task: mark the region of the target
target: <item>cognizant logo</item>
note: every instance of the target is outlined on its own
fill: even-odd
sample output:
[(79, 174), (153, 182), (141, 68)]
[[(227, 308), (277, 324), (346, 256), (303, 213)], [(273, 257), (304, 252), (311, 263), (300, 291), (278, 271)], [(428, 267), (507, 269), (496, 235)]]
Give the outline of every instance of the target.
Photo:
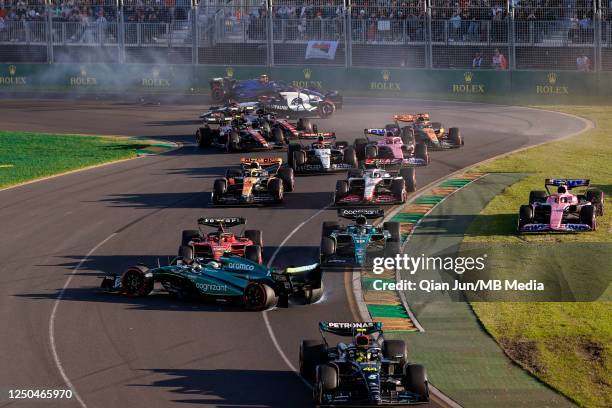
[(207, 292), (207, 291), (226, 292), (227, 290), (227, 286), (225, 285), (210, 284), (204, 283), (196, 283), (196, 287), (200, 290)]

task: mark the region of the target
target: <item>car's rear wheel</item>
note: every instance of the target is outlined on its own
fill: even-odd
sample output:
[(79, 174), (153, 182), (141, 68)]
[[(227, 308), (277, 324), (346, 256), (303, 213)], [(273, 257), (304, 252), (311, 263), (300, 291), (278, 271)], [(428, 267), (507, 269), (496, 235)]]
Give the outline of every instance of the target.
[(355, 149), (351, 147), (347, 147), (343, 152), (343, 159), (345, 163), (353, 167), (354, 168), (358, 167), (358, 162), (356, 153)]
[(519, 233), (523, 227), (528, 224), (533, 223), (534, 217), (533, 208), (529, 205), (522, 205), (520, 208), (519, 212), (518, 227)]
[(212, 142), (212, 133), (210, 128), (204, 127), (200, 127), (196, 132), (195, 137), (197, 145), (201, 148), (210, 146)]
[(214, 103), (219, 103), (224, 102), (226, 98), (226, 94), (224, 90), (221, 86), (213, 86), (211, 90), (211, 97)]
[(260, 230), (245, 230), (244, 234), (246, 238), (252, 241), (254, 245), (257, 245), (263, 248), (263, 244), (262, 233)]
[(291, 143), (288, 148), (287, 155), (287, 160), (288, 166), (294, 168), (295, 170), (294, 161), (294, 152), (300, 151), (303, 147), (299, 144), (295, 143)]
[(214, 181), (213, 189), (213, 193), (212, 198), (213, 204), (220, 204), (222, 200), (221, 200), (227, 189), (227, 180), (225, 179), (218, 179)]
[(378, 149), (376, 146), (372, 145), (368, 145), (365, 149), (365, 159), (375, 159), (378, 155)]
[(348, 174), (348, 178), (362, 178), (364, 174), (364, 171), (361, 169), (349, 169)]
[(226, 148), (228, 152), (234, 152), (239, 150), (240, 146), (240, 138), (239, 134), (235, 131), (232, 131), (228, 137), (227, 140), (227, 144)]
[(323, 236), (321, 242), (321, 249), (320, 249), (322, 257), (328, 257), (334, 255), (336, 251), (336, 241), (332, 238), (328, 236)]
[(317, 366), (316, 370), (317, 384), (323, 392), (333, 391), (338, 387), (339, 383), (339, 376), (336, 367), (330, 364), (323, 364)]
[(189, 263), (193, 260), (194, 256), (194, 250), (192, 246), (188, 245), (181, 245), (179, 248), (178, 252), (178, 256), (181, 257), (184, 262)]
[(325, 119), (326, 118), (330, 117), (334, 113), (336, 109), (334, 104), (328, 101), (323, 101), (321, 102), (320, 102), (317, 109), (318, 109), (318, 113), (320, 117)]
[(329, 237), (332, 232), (339, 229), (339, 223), (335, 221), (324, 221), (322, 227), (322, 237)]
[(406, 126), (401, 129), (401, 137), (403, 144), (408, 146), (414, 144), (415, 142), (415, 137), (413, 128)]
[(323, 295), (324, 291), (323, 283), (321, 281), (321, 286), (320, 288), (312, 289), (308, 289), (304, 291), (305, 301), (307, 304), (311, 304), (315, 303), (321, 299)]
[(245, 246), (245, 258), (251, 261), (256, 263), (261, 264), (263, 260), (262, 257), (262, 250), (260, 246), (258, 245), (253, 245), (249, 246)]
[(345, 180), (339, 180), (336, 182), (335, 195), (335, 200), (336, 204), (339, 200), (347, 195), (349, 191), (349, 185), (347, 181)]
[(537, 190), (535, 191), (530, 191), (529, 198), (529, 204), (540, 203), (545, 203), (547, 198), (547, 192), (545, 191)]
[(277, 176), (281, 179), (283, 183), (284, 191), (288, 192), (292, 192), (294, 189), (295, 180), (294, 176), (294, 172), (293, 168), (280, 168), (278, 171)]
[(401, 239), (400, 228), (400, 223), (398, 222), (384, 222), (383, 225), (383, 229), (389, 232), (391, 236), (390, 239), (393, 241), (398, 241), (398, 243)]
[(398, 126), (395, 124), (386, 124), (385, 126), (385, 130), (390, 130), (397, 129)]
[(154, 281), (152, 276), (146, 276), (149, 274), (149, 270), (146, 266), (137, 265), (129, 268), (125, 271), (121, 279), (122, 287), (123, 291), (128, 295), (133, 296), (146, 296), (152, 292), (154, 285)]
[(298, 131), (306, 132), (310, 133), (313, 132), (313, 128), (310, 119), (306, 118), (299, 118), (297, 122), (297, 126), (296, 126)]
[(424, 143), (420, 143), (415, 145), (415, 156), (417, 159), (421, 159), (425, 161), (426, 164), (429, 164), (430, 160), (430, 158), (428, 152), (428, 148), (426, 144)]
[(356, 138), (354, 142), (354, 146), (355, 150), (358, 160), (364, 160), (365, 156), (365, 149), (368, 144), (368, 140), (364, 138)]
[(581, 206), (579, 217), (581, 223), (590, 226), (591, 230), (595, 231), (597, 227), (596, 214), (596, 208), (592, 205), (587, 205), (582, 207)]
[(197, 230), (183, 230), (182, 232), (181, 241), (181, 245), (187, 245), (195, 238), (199, 238), (201, 233)]
[(401, 168), (399, 174), (401, 176), (405, 183), (407, 193), (408, 192), (415, 192), (417, 188), (416, 179), (416, 172), (414, 168)]
[(459, 128), (453, 127), (449, 128), (448, 137), (449, 142), (454, 145), (457, 146), (461, 146), (464, 144), (460, 133)]
[(382, 349), (383, 357), (390, 360), (399, 361), (402, 366), (407, 360), (407, 348), (405, 342), (402, 340), (384, 340), (382, 345)]
[(284, 145), (285, 143), (284, 137), (283, 133), (281, 129), (277, 127), (276, 127), (272, 129), (272, 141), (278, 145)]
[(318, 340), (303, 340), (300, 344), (299, 355), (300, 375), (309, 382), (313, 382), (315, 379), (317, 365), (325, 362), (326, 352), (325, 344)]
[(294, 151), (293, 154), (293, 161), (292, 159), (293, 164), (292, 168), (296, 169), (306, 163), (306, 152), (301, 150), (299, 151)]
[(404, 368), (403, 385), (406, 390), (412, 393), (419, 395), (419, 402), (425, 402), (429, 401), (429, 393), (427, 376), (425, 367), (418, 364), (406, 364)]
[(277, 304), (278, 298), (272, 288), (264, 283), (256, 282), (250, 282), (244, 290), (243, 299), (246, 310), (257, 311), (261, 311), (269, 309)]
[(279, 178), (272, 178), (268, 183), (268, 187), (269, 191), (272, 196), (275, 203), (281, 203), (283, 200), (284, 196), (283, 181)]
[(595, 212), (597, 216), (604, 216), (604, 202), (605, 204), (604, 194), (602, 191), (594, 189), (590, 189), (586, 191), (586, 200), (592, 203), (596, 208)]

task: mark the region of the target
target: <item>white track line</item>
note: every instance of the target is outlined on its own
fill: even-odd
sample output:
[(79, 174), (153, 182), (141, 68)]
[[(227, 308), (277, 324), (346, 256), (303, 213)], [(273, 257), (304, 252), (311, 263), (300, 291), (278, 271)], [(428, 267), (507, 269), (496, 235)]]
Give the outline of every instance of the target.
[(59, 305), (64, 296), (64, 294), (75, 274), (80, 268), (95, 251), (115, 236), (117, 233), (113, 233), (99, 243), (88, 252), (79, 262), (77, 266), (73, 269), (62, 288), (54, 303), (49, 320), (49, 339), (52, 353), (55, 364), (61, 376), (65, 383), (72, 391), (76, 400), (82, 408), (87, 408), (87, 406), (76, 390), (66, 373), (61, 362), (57, 351), (55, 339), (55, 319)]
[[(267, 331), (277, 351), (289, 369), (295, 373), (308, 388), (312, 389), (312, 386), (299, 374), (299, 370), (294, 366), (283, 350), (279, 343), (268, 317), (268, 310), (262, 312), (263, 317)], [(294, 235), (305, 225), (330, 207), (329, 204), (323, 208), (319, 210), (307, 219), (294, 228), (280, 244), (273, 253), (267, 263), (268, 269), (272, 264), (282, 248), (291, 238)]]

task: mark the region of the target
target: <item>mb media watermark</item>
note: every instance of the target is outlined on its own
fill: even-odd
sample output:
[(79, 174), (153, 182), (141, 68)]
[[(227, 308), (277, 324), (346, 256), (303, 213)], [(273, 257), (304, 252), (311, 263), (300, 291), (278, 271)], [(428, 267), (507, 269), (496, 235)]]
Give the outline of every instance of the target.
[(412, 275), (421, 270), (453, 271), (458, 274), (462, 274), (467, 271), (477, 270), (482, 271), (485, 267), (486, 254), (480, 257), (430, 257), (423, 254), (417, 257), (413, 257), (406, 254), (398, 254), (394, 257), (378, 257), (373, 259), (373, 274), (381, 274), (386, 270), (392, 269), (409, 272)]

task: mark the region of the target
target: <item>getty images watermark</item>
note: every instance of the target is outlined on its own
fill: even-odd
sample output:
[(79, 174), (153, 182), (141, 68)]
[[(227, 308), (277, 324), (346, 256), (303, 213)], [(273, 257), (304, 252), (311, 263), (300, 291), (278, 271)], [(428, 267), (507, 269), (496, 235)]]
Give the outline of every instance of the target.
[(394, 257), (378, 257), (373, 259), (373, 274), (381, 274), (386, 270), (391, 269), (410, 272), (411, 276), (420, 270), (452, 271), (458, 274), (462, 274), (467, 271), (477, 270), (482, 271), (485, 267), (486, 254), (480, 257), (433, 257), (422, 255), (417, 257), (413, 257), (406, 254), (398, 254)]

